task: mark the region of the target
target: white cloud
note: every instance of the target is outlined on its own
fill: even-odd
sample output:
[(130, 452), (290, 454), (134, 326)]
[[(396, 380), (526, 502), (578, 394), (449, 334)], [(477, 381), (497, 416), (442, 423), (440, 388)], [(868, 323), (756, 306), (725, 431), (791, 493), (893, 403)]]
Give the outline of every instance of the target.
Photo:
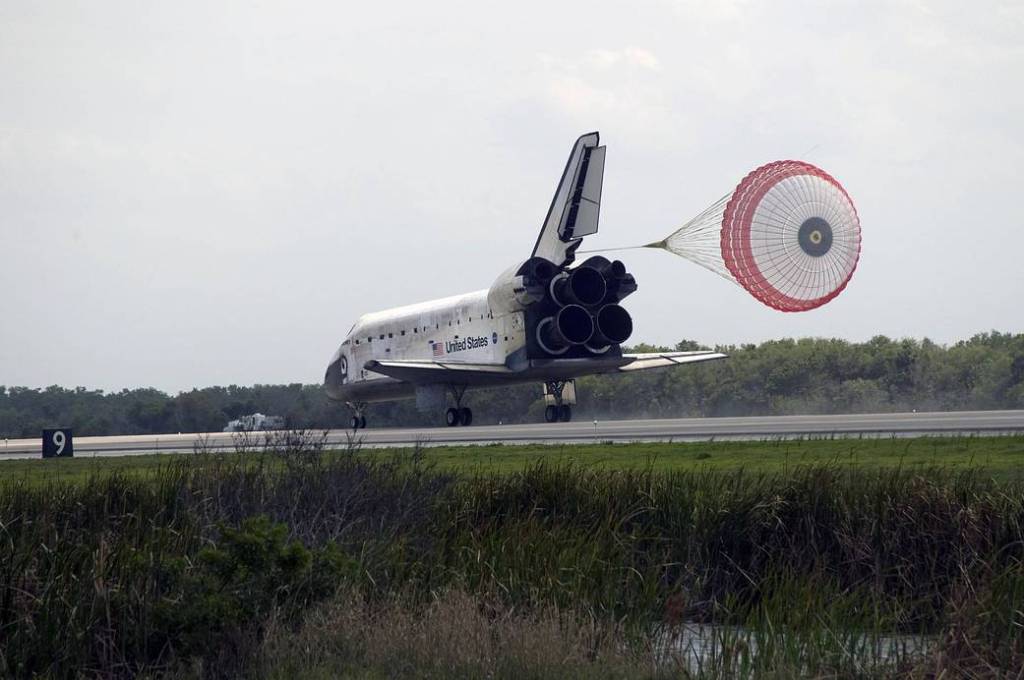
[(599, 49), (589, 51), (586, 56), (586, 60), (593, 66), (599, 69), (605, 69), (620, 65), (625, 65), (631, 67), (637, 67), (657, 71), (660, 67), (660, 62), (656, 55), (649, 50), (638, 47), (627, 47), (619, 50)]
[(524, 86), (523, 96), (539, 99), (542, 105), (559, 113), (580, 129), (609, 128), (628, 134), (639, 143), (682, 137), (681, 117), (671, 112), (668, 98), (669, 84), (659, 59), (653, 51), (645, 48), (631, 46), (618, 49), (591, 49), (578, 56), (560, 57), (549, 54), (538, 55), (535, 69)]
[(715, 23), (726, 23), (742, 20), (751, 13), (750, 8), (751, 4), (750, 0), (670, 0), (670, 4), (676, 12), (688, 19), (695, 19)]
[[(838, 0), (825, 3), (664, 0), (627, 4), (525, 0), (507, 13), (483, 3), (454, 7), (396, 0), (398, 5), (266, 2), (257, 7), (185, 0), (161, 4), (8, 3), (0, 9), (0, 242), (5, 256), (0, 278), (0, 323), (26, 331), (0, 337), (0, 372), (8, 384), (156, 385), (165, 387), (316, 379), (340, 335), (361, 312), (483, 286), (530, 246), (574, 134), (599, 129), (609, 149), (599, 246), (656, 239), (724, 193), (752, 166), (819, 147), (811, 159), (846, 183), (865, 220), (865, 258), (849, 289), (825, 310), (797, 317), (776, 314), (684, 262), (634, 250), (627, 259), (642, 288), (629, 302), (639, 340), (672, 343), (683, 337), (728, 343), (789, 335), (929, 335), (944, 341), (990, 328), (1024, 331), (1020, 254), (1024, 243), (1017, 177), (1024, 162), (1023, 10), (1014, 2)], [(273, 309), (273, 324), (243, 302), (249, 299)]]

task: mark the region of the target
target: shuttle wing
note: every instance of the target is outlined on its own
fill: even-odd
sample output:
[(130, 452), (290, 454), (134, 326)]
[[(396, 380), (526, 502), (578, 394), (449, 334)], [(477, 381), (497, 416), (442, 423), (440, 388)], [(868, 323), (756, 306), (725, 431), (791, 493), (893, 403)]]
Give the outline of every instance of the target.
[(413, 384), (451, 383), (483, 386), (557, 378), (565, 379), (592, 374), (614, 372), (626, 372), (679, 365), (727, 358), (725, 354), (713, 351), (672, 352), (627, 354), (621, 356), (541, 360), (521, 370), (514, 370), (503, 364), (494, 364), (425, 360), (370, 360), (363, 366), (370, 371)]
[(619, 367), (618, 371), (625, 372), (693, 363), (728, 358), (726, 354), (713, 351), (687, 351), (681, 352), (624, 354), (622, 359), (632, 359), (630, 363)]
[(485, 364), (423, 360), (370, 360), (365, 365), (365, 369), (414, 384), (424, 384), (442, 382), (459, 382), (476, 383), (497, 378), (494, 382), (498, 382), (503, 377), (514, 375), (513, 371), (503, 364)]

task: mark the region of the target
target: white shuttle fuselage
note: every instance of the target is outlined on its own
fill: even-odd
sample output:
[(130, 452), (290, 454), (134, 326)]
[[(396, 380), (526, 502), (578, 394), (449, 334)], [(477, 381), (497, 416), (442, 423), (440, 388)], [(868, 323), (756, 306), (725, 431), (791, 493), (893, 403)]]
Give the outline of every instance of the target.
[(632, 331), (632, 321), (620, 302), (638, 287), (623, 263), (596, 256), (575, 265), (575, 253), (585, 236), (597, 233), (605, 153), (597, 132), (582, 136), (575, 143), (531, 256), (502, 273), (489, 289), (361, 315), (329, 362), (324, 386), (330, 398), (344, 402), (353, 410), (352, 428), (366, 427), (365, 407), (368, 403), (415, 397), (421, 409), (443, 409), (450, 398), (454, 405), (445, 412), (448, 425), (469, 425), (473, 414), (462, 402), (466, 389), (529, 382), (542, 382), (553, 399), (544, 413), (548, 421), (569, 420), (572, 410), (562, 397), (564, 386), (578, 376), (611, 372), (623, 372), (725, 358), (713, 351), (624, 354), (620, 348)]
[(488, 302), (488, 289), (385, 310), (364, 315), (358, 319), (339, 349), (341, 384), (328, 382), (328, 391), (338, 400), (374, 402), (414, 396), (416, 384), (394, 379), (366, 368), (367, 364), (395, 360), (505, 365), (509, 355), (525, 345), (523, 312), (511, 312), (495, 315)]

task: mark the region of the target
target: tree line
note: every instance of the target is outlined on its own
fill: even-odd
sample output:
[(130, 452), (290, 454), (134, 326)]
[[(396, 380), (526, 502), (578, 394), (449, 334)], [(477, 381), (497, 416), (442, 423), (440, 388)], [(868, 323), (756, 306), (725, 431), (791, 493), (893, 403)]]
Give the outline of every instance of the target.
[[(838, 339), (788, 339), (714, 348), (730, 355), (729, 360), (619, 375), (588, 376), (577, 381), (578, 404), (574, 417), (606, 419), (641, 417), (729, 416), (1024, 408), (1024, 334), (990, 332), (947, 346), (930, 341), (879, 336), (861, 344)], [(298, 384), (210, 387), (169, 395), (152, 387), (115, 392), (53, 386), (42, 389), (0, 386), (0, 437), (35, 437), (46, 427), (73, 427), (77, 435), (133, 434), (220, 431), (228, 421), (255, 412), (283, 416), (291, 428), (345, 428), (351, 416), (344, 405), (329, 401), (319, 385)], [(470, 391), (466, 403), (473, 408), (475, 423), (541, 422), (544, 405), (539, 384)], [(412, 400), (369, 406), (369, 426), (441, 425), (443, 413), (418, 413)], [(637, 345), (631, 351), (656, 351), (706, 349), (691, 341), (682, 341), (673, 348)]]

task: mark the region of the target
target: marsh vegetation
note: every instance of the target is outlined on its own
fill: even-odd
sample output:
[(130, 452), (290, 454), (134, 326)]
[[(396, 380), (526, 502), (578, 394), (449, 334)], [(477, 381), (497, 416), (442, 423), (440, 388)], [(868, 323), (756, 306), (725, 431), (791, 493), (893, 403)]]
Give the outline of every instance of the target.
[[(0, 484), (0, 673), (14, 677), (401, 677), (792, 677), (1010, 677), (1024, 665), (1024, 482), (994, 478), (979, 466), (866, 468), (817, 463), (767, 471), (732, 469), (589, 468), (574, 462), (533, 461), (507, 473), (444, 469), (420, 449), (383, 455), (325, 451), (316, 436), (303, 435), (240, 454), (195, 453), (135, 471), (97, 469), (88, 476), (66, 480), (7, 474)], [(694, 625), (709, 642), (694, 666)]]

